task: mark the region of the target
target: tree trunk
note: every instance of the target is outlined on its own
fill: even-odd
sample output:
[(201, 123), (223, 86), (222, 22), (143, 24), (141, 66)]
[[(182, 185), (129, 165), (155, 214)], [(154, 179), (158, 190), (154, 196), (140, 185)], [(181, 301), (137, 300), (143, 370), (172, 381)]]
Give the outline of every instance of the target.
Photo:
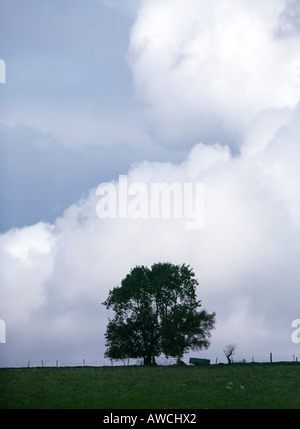
[(156, 356), (150, 354), (146, 355), (143, 359), (144, 359), (144, 365), (156, 365), (155, 357)]
[(150, 353), (149, 355), (145, 356), (144, 359), (144, 365), (151, 365), (152, 361), (152, 357)]
[(232, 358), (233, 360), (232, 355), (231, 353), (230, 355), (225, 356), (227, 357), (227, 360), (229, 365), (232, 364)]

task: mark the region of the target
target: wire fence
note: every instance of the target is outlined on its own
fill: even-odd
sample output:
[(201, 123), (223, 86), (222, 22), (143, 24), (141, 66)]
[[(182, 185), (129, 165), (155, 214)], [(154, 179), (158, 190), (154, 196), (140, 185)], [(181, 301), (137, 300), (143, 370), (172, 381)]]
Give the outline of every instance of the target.
[[(124, 366), (136, 365), (138, 366), (143, 365), (143, 359), (132, 359), (115, 361), (99, 359), (87, 359), (83, 358), (80, 360), (75, 360), (71, 361), (55, 359), (57, 360), (31, 360), (20, 362), (0, 362), (0, 368), (24, 368), (47, 367), (85, 367)], [(300, 362), (300, 356), (269, 353), (265, 355), (260, 355), (248, 357), (246, 359), (237, 357), (234, 359), (234, 363), (265, 363), (288, 362)], [(177, 358), (172, 358), (158, 357), (156, 360), (156, 364), (162, 366), (173, 365), (177, 364)], [(219, 364), (223, 363), (226, 364), (226, 359), (217, 357), (210, 359), (210, 364)], [(189, 358), (183, 358), (182, 360), (185, 364), (189, 365)]]
[(66, 367), (89, 366), (104, 366), (105, 363), (95, 360), (88, 360), (84, 359), (76, 361), (56, 360), (46, 360), (42, 360), (34, 361), (30, 360), (28, 361), (18, 362), (0, 363), (0, 367), (4, 368), (13, 367), (19, 368), (48, 367)]
[[(70, 361), (64, 360), (44, 360), (46, 359), (38, 360), (32, 360), (20, 362), (0, 362), (0, 367), (5, 368), (14, 367), (19, 368), (50, 367), (83, 367), (87, 366), (91, 367), (114, 366), (123, 366), (136, 365), (138, 366), (143, 365), (143, 359), (138, 359), (114, 360), (112, 361), (108, 359), (105, 362), (103, 359), (97, 360), (90, 360), (84, 358), (80, 360), (74, 360)], [(156, 359), (156, 365), (172, 365), (176, 364), (177, 360), (176, 358), (166, 358), (162, 357)]]

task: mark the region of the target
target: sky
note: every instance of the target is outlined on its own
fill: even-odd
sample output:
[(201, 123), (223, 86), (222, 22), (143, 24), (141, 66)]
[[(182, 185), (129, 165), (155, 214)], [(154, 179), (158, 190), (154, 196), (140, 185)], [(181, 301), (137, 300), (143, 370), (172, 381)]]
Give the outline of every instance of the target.
[[(23, 366), (30, 364), (72, 364), (84, 361), (99, 365), (110, 364), (104, 357), (106, 324), (111, 315), (102, 304), (109, 292), (137, 265), (150, 266), (158, 261), (192, 266), (199, 284), (197, 294), (207, 312), (216, 312), (216, 324), (208, 351), (191, 351), (192, 355), (226, 362), (222, 348), (229, 343), (237, 344), (235, 360), (268, 360), (271, 351), (275, 360), (290, 360), (300, 356), (300, 344), (292, 342), (293, 321), (299, 318), (300, 184), (300, 6), (297, 0), (141, 0), (65, 0), (12, 0), (0, 4), (0, 58), (5, 62), (6, 80), (0, 86), (0, 319), (5, 322), (6, 343), (0, 343), (0, 366)], [(139, 217), (141, 205), (151, 195), (139, 194), (137, 189), (151, 190), (153, 183), (178, 184), (183, 190), (186, 184), (204, 184), (203, 222), (199, 228), (189, 229), (185, 218)], [(121, 195), (120, 177), (125, 177), (136, 193), (126, 195), (132, 207), (131, 215), (99, 217), (99, 185), (104, 184)], [(198, 193), (193, 193), (193, 208), (197, 207)]]

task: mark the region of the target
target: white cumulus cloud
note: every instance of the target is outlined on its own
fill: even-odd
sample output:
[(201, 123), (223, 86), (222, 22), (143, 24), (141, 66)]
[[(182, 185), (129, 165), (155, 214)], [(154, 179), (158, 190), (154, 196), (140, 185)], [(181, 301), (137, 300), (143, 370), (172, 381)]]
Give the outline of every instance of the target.
[(263, 1), (229, 0), (225, 2), (220, 0), (207, 1), (203, 0), (171, 1), (163, 0), (145, 1), (132, 30), (129, 56), (137, 94), (146, 105), (147, 118), (162, 141), (173, 143), (184, 138), (218, 137), (225, 131), (234, 135), (244, 133), (258, 112), (263, 109), (288, 107), (293, 108), (299, 100), (300, 92), (299, 68), (300, 50), (298, 33), (292, 38), (278, 37), (278, 31), (286, 5), (285, 0)]
[[(128, 183), (201, 183), (205, 185), (205, 224), (200, 230), (186, 230), (184, 219), (99, 219), (95, 211), (100, 197), (93, 188), (87, 198), (73, 205), (52, 225), (42, 223), (21, 229), (9, 231), (1, 236), (1, 252), (4, 263), (1, 270), (1, 316), (6, 321), (8, 331), (3, 360), (27, 361), (38, 355), (37, 359), (59, 359), (62, 354), (69, 361), (88, 355), (101, 360), (105, 351), (104, 336), (108, 313), (102, 304), (111, 288), (120, 283), (131, 268), (139, 264), (149, 265), (159, 261), (191, 264), (199, 281), (198, 297), (202, 300), (204, 308), (217, 313), (217, 327), (212, 338), (212, 348), (205, 353), (219, 355), (225, 342), (240, 343), (240, 351), (246, 358), (255, 353), (261, 355), (270, 351), (292, 353), (294, 346), (290, 340), (291, 322), (297, 315), (299, 267), (297, 263), (299, 252), (299, 194), (300, 175), (297, 167), (300, 155), (298, 125), (299, 112), (295, 111), (287, 118), (284, 111), (283, 126), (267, 133), (259, 132), (263, 122), (269, 123), (272, 112), (260, 118), (241, 155), (233, 157), (228, 148), (219, 145), (207, 146), (201, 143), (194, 146), (186, 159), (181, 164), (144, 162), (132, 166), (128, 173)], [(278, 334), (274, 342), (274, 328)], [(117, 189), (119, 182), (112, 182)]]
[[(299, 318), (300, 185), (299, 106), (299, 11), (294, 1), (274, 0), (183, 1), (175, 0), (151, 0), (142, 2), (130, 35), (129, 58), (136, 91), (143, 103), (153, 141), (189, 149), (188, 154), (178, 162), (138, 162), (119, 173), (127, 176), (128, 184), (144, 184), (149, 190), (152, 183), (204, 184), (204, 224), (202, 228), (191, 230), (185, 228), (186, 219), (142, 219), (98, 218), (96, 208), (101, 196), (96, 194), (97, 183), (86, 197), (74, 203), (52, 223), (41, 222), (22, 228), (10, 230), (0, 235), (1, 266), (0, 271), (0, 318), (7, 322), (6, 344), (1, 344), (0, 364), (22, 364), (41, 360), (73, 362), (85, 358), (103, 363), (105, 347), (104, 331), (110, 315), (102, 304), (111, 288), (118, 285), (133, 266), (167, 261), (190, 264), (199, 282), (198, 297), (209, 312), (215, 311), (217, 322), (210, 349), (203, 354), (211, 358), (222, 357), (222, 347), (229, 343), (238, 343), (237, 358), (268, 359), (269, 352), (286, 359), (298, 354), (296, 345), (291, 342), (292, 320)], [(239, 145), (239, 151), (232, 151), (232, 142), (235, 138)], [(118, 181), (109, 180), (117, 190)]]

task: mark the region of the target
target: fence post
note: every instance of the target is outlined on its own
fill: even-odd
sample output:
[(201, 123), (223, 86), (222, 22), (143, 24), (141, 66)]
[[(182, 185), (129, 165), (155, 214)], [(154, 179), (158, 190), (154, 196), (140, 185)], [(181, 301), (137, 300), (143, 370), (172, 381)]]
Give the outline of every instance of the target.
[(270, 352), (270, 363), (272, 363), (272, 352)]

